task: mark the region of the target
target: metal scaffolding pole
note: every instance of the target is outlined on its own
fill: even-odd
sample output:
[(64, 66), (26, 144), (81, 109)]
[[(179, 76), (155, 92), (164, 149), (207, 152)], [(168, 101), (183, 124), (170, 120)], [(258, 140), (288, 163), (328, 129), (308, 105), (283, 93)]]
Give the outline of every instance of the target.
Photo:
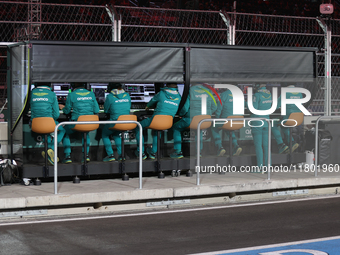
[(29, 39), (40, 39), (41, 23), (41, 0), (29, 0), (29, 6), (28, 10), (29, 24), (28, 35)]
[(324, 95), (325, 101), (325, 105), (324, 103), (325, 111), (325, 115), (330, 116), (331, 116), (331, 110), (332, 112), (331, 105), (331, 54), (331, 36), (332, 36), (330, 24), (327, 24), (325, 20), (321, 18), (317, 18), (317, 20), (320, 26), (323, 30), (325, 34), (325, 86), (325, 97)]
[(110, 6), (106, 5), (105, 8), (110, 19), (112, 23), (112, 41), (119, 42), (121, 41), (121, 15), (119, 15), (113, 6)]

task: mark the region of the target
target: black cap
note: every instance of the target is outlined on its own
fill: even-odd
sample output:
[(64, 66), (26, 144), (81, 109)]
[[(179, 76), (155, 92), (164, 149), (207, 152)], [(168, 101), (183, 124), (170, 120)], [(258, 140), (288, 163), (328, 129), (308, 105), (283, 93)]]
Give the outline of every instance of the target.
[(170, 88), (177, 88), (177, 83), (171, 82), (170, 83), (166, 83), (166, 86)]
[(108, 90), (109, 92), (114, 89), (118, 89), (122, 87), (122, 84), (120, 83), (114, 83), (112, 82), (108, 84)]

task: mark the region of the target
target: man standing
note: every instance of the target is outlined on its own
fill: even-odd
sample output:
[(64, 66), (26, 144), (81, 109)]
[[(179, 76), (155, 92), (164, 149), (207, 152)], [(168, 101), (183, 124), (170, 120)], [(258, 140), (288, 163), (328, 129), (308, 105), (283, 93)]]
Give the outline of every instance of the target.
[[(85, 83), (79, 82), (75, 82), (73, 85), (74, 90), (68, 95), (66, 101), (65, 106), (63, 109), (64, 114), (71, 114), (71, 121), (77, 121), (78, 117), (82, 115), (91, 115), (99, 113), (99, 106), (96, 100), (95, 94), (91, 91), (85, 90)], [(73, 133), (74, 125), (65, 125), (66, 134), (63, 140), (63, 144), (65, 156), (63, 163), (72, 163), (71, 154), (71, 145), (69, 135)], [(89, 151), (90, 139), (88, 132), (86, 138), (87, 139), (86, 158), (87, 161), (91, 161), (88, 155)], [(82, 137), (82, 142), (84, 145), (84, 140)]]
[[(227, 90), (222, 93), (221, 93), (220, 97), (223, 105), (219, 104), (215, 113), (215, 118), (226, 118), (233, 115), (233, 95), (230, 90)], [(222, 124), (216, 124), (212, 129), (212, 135), (214, 139), (218, 152), (217, 153), (218, 156), (223, 156), (226, 152), (224, 148), (222, 147), (222, 143), (219, 128), (224, 125)], [(239, 146), (234, 131), (228, 131), (227, 130), (228, 137), (230, 133), (231, 132), (232, 136), (232, 141), (228, 141), (233, 143), (233, 155), (238, 155), (242, 152), (242, 148), (240, 147)]]
[[(255, 120), (251, 122), (252, 128), (251, 127), (252, 132), (253, 140), (255, 148), (257, 161), (257, 165), (260, 171), (264, 165), (268, 165), (268, 150), (268, 125), (267, 121), (261, 120)], [(258, 110), (267, 110), (271, 108), (272, 102), (272, 96), (269, 90), (266, 89), (266, 84), (256, 84), (254, 90), (257, 90), (253, 97), (253, 107)], [(250, 118), (264, 118), (269, 119), (269, 115), (260, 115), (252, 114)]]
[[(41, 117), (52, 117), (55, 121), (56, 124), (58, 124), (57, 120), (60, 116), (58, 103), (56, 95), (51, 89), (51, 84), (47, 83), (39, 82), (40, 83), (35, 83), (35, 87), (32, 91), (30, 100), (31, 118), (31, 122), (34, 118)], [(54, 149), (53, 151), (54, 144), (53, 140), (49, 135), (48, 144), (48, 149), (47, 153), (49, 163), (53, 165), (54, 163)], [(65, 133), (65, 130), (61, 125), (58, 129), (57, 144), (62, 141)], [(42, 155), (45, 159), (45, 151), (43, 151)]]
[[(109, 115), (109, 120), (117, 120), (120, 115), (126, 115), (130, 114), (131, 102), (130, 95), (126, 92), (124, 90), (121, 83), (109, 83), (107, 90), (109, 93), (106, 98), (104, 104), (104, 112)], [(110, 128), (114, 127), (115, 124), (106, 124), (102, 131), (102, 138), (105, 148), (107, 155), (103, 160), (105, 162), (110, 162), (115, 160), (111, 144), (110, 135), (112, 135), (116, 145), (118, 154), (118, 159), (120, 160), (122, 159), (121, 140), (120, 136), (121, 131), (115, 130), (111, 130)]]

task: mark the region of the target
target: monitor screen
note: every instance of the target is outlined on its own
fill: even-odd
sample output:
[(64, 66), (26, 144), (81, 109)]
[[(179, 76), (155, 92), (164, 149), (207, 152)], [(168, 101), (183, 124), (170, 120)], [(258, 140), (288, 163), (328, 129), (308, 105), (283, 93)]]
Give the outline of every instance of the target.
[(53, 89), (55, 91), (60, 91), (61, 89), (61, 85), (55, 85)]
[(90, 83), (90, 87), (94, 94), (95, 94), (98, 104), (104, 104), (107, 93), (106, 94), (108, 83)]
[(52, 91), (54, 91), (57, 97), (57, 99), (59, 104), (65, 104), (67, 96), (71, 87), (70, 83), (51, 83)]
[(153, 84), (125, 84), (124, 89), (125, 87), (125, 91), (129, 93), (131, 98), (131, 102), (133, 103), (140, 102), (146, 103), (150, 101), (151, 99), (155, 94), (155, 85)]
[(97, 89), (102, 89), (107, 90), (108, 83), (90, 83), (90, 88), (94, 90)]
[(51, 83), (52, 90), (55, 92), (57, 96), (67, 96), (69, 91), (70, 88), (71, 90), (71, 86), (70, 83)]

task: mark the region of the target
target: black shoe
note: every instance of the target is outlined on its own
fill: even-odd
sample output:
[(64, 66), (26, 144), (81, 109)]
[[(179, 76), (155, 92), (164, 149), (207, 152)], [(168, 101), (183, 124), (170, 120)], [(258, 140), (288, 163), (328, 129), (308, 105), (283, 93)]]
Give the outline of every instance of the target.
[[(48, 155), (48, 162), (52, 165), (54, 165), (54, 151), (52, 149), (48, 149), (47, 153)], [(41, 153), (44, 159), (45, 157), (45, 151), (41, 151), (43, 152)], [(59, 158), (57, 156), (57, 162), (59, 162)]]
[[(121, 155), (119, 155), (118, 160), (118, 161), (122, 161), (123, 159)], [(124, 162), (126, 160), (125, 156), (124, 158)]]
[[(90, 162), (90, 159), (88, 155), (86, 157), (86, 162)], [(84, 156), (82, 155), (81, 163), (84, 163)]]
[(279, 154), (286, 153), (289, 151), (289, 147), (283, 143), (279, 146)]
[(72, 163), (72, 160), (70, 155), (67, 155), (64, 159), (62, 163), (67, 163), (65, 164)]
[(222, 147), (220, 147), (218, 151), (217, 156), (223, 156), (226, 152), (226, 150)]
[(292, 147), (292, 154), (299, 146), (299, 144), (298, 143), (294, 143)]
[(115, 161), (115, 158), (113, 154), (112, 155), (106, 156), (103, 160), (103, 162), (108, 162)]
[[(145, 153), (142, 153), (142, 158), (144, 161), (147, 157)], [(138, 159), (139, 157), (139, 151), (136, 150), (135, 153), (135, 155)]]
[(233, 152), (233, 156), (239, 156), (241, 154), (242, 150), (242, 148), (238, 146), (239, 147), (234, 148)]
[(175, 159), (179, 159), (183, 158), (183, 154), (180, 150), (180, 152), (174, 152), (171, 154), (170, 155), (171, 158)]
[(146, 152), (147, 150), (147, 154), (148, 154), (150, 159), (155, 159), (156, 158), (156, 154), (154, 153), (153, 152), (151, 147), (147, 147)]

